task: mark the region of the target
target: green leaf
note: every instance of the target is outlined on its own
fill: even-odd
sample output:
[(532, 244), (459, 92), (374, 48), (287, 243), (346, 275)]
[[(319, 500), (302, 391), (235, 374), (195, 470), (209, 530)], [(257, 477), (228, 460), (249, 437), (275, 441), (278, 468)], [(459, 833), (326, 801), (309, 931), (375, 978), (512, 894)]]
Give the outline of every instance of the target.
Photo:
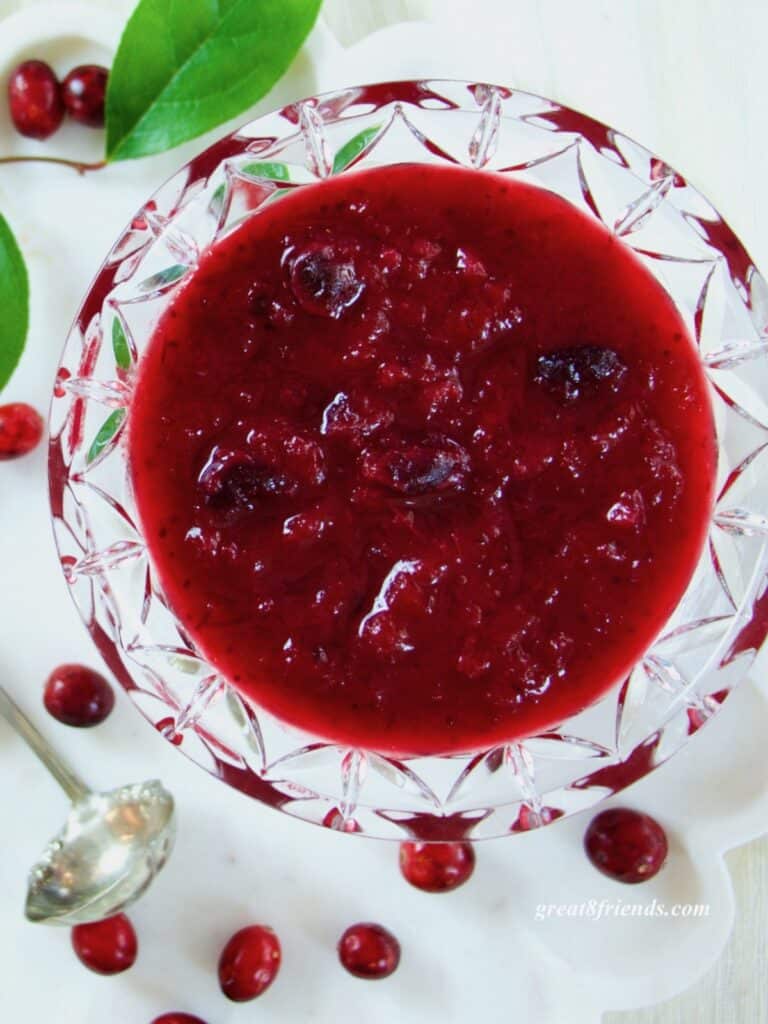
[(112, 341), (113, 349), (116, 365), (119, 369), (126, 370), (130, 369), (132, 361), (130, 349), (123, 325), (117, 316), (113, 319), (112, 334)]
[(332, 173), (337, 174), (344, 170), (370, 143), (381, 130), (381, 125), (376, 125), (363, 130), (345, 143), (337, 152), (334, 157)]
[(6, 220), (0, 214), (0, 391), (6, 385), (17, 365), (24, 349), (28, 329), (29, 315), (29, 288), (27, 272), (21, 252)]
[(240, 173), (248, 176), (277, 181), (290, 181), (290, 171), (288, 165), (278, 162), (256, 162), (249, 163), (240, 168)]
[(140, 0), (125, 28), (110, 72), (106, 105), (107, 159), (111, 161), (130, 159), (164, 151), (201, 134), (246, 110), (267, 92), (286, 71), (316, 19), (322, 0)]
[(89, 449), (86, 458), (87, 463), (91, 465), (96, 459), (112, 440), (122, 424), (126, 416), (126, 410), (121, 408), (114, 411), (103, 423)]

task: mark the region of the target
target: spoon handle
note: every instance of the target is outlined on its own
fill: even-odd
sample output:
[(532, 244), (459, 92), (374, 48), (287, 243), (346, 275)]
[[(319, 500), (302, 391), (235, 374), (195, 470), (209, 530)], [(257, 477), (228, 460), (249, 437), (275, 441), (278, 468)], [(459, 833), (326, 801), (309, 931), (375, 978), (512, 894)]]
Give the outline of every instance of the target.
[(0, 713), (26, 742), (35, 753), (73, 802), (80, 801), (89, 795), (90, 790), (50, 745), (38, 730), (15, 703), (5, 689), (0, 685)]

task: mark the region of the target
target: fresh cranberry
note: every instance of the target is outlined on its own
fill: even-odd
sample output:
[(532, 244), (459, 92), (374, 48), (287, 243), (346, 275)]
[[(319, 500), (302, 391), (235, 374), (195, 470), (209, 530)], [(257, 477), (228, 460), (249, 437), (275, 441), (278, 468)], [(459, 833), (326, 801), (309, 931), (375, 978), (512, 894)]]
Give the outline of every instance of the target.
[(399, 942), (388, 930), (375, 923), (358, 923), (347, 928), (338, 943), (338, 953), (341, 964), (352, 974), (363, 979), (380, 979), (391, 975), (399, 964), (401, 952)]
[(464, 489), (469, 470), (469, 458), (465, 450), (456, 442), (443, 438), (424, 444), (408, 444), (388, 447), (385, 451), (367, 450), (363, 453), (362, 474), (367, 481), (378, 484), (399, 494), (407, 496), (460, 491)]
[(570, 403), (580, 398), (583, 394), (595, 392), (600, 385), (604, 385), (614, 392), (619, 390), (626, 372), (626, 367), (618, 354), (613, 349), (592, 345), (560, 349), (540, 355), (537, 361), (535, 380), (563, 403)]
[(210, 507), (234, 514), (253, 511), (263, 499), (273, 497), (294, 497), (301, 492), (314, 489), (325, 480), (324, 456), (322, 448), (313, 440), (275, 428), (262, 430), (254, 429), (248, 435), (248, 448), (224, 448), (218, 445), (213, 448), (197, 480), (206, 502)]
[(115, 701), (114, 693), (111, 686), (101, 674), (83, 665), (73, 664), (65, 664), (57, 667), (48, 678), (44, 691), (44, 704), (49, 713), (60, 722), (74, 727), (91, 727), (104, 721), (112, 711)]
[(103, 127), (105, 118), (105, 100), (109, 70), (99, 65), (81, 65), (69, 72), (62, 84), (62, 98), (67, 111), (74, 120), (84, 125), (92, 127)]
[(44, 426), (42, 418), (35, 409), (25, 403), (12, 403), (0, 407), (0, 461), (18, 458), (31, 452), (39, 443), (42, 437)]
[(613, 808), (598, 814), (591, 822), (585, 834), (584, 843), (587, 854), (594, 866), (609, 877), (628, 884), (644, 882), (655, 876), (662, 867), (667, 857), (668, 845), (666, 835), (661, 825), (648, 815), (626, 808)]
[(155, 1018), (150, 1024), (206, 1024), (200, 1017), (181, 1012), (170, 1012)]
[(415, 887), (427, 892), (433, 893), (450, 891), (464, 884), (472, 875), (475, 865), (475, 853), (472, 844), (467, 842), (441, 843), (403, 842), (400, 846), (400, 854), (399, 859), (401, 872), (406, 880)]
[(137, 954), (137, 940), (135, 931), (128, 917), (123, 914), (118, 914), (98, 922), (76, 925), (72, 930), (71, 936), (73, 949), (80, 960), (90, 970), (103, 975), (112, 975), (124, 972), (134, 965)]
[(218, 976), (222, 991), (227, 998), (236, 1002), (245, 1002), (260, 996), (273, 982), (279, 970), (281, 961), (281, 947), (277, 937), (270, 927), (255, 925), (244, 928), (233, 935), (226, 944), (221, 954), (218, 966)]
[(314, 245), (307, 247), (293, 258), (290, 265), (290, 284), (297, 301), (305, 310), (313, 315), (338, 319), (344, 311), (356, 302), (364, 289), (364, 283), (358, 278), (354, 263), (350, 257), (339, 253), (334, 245)]
[(19, 65), (12, 74), (8, 83), (8, 97), (11, 119), (18, 132), (27, 137), (43, 140), (51, 136), (61, 125), (65, 110), (60, 84), (54, 71), (47, 63), (37, 60), (30, 60)]
[(251, 455), (241, 450), (224, 450), (217, 446), (212, 452), (198, 479), (201, 488), (208, 504), (215, 508), (236, 511), (253, 511), (259, 498), (269, 494), (280, 493), (287, 487), (284, 478), (261, 467)]

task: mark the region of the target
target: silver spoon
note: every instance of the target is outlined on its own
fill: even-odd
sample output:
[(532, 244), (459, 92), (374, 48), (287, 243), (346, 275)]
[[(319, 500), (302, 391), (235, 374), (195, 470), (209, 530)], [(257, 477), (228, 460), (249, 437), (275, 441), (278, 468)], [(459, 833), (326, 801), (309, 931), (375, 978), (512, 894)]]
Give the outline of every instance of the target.
[(93, 793), (51, 747), (4, 689), (0, 686), (0, 713), (34, 751), (72, 801), (72, 808), (61, 832), (50, 842), (30, 874), (25, 912), (30, 921), (67, 926), (101, 919), (116, 913), (139, 897), (165, 863), (173, 844), (175, 829), (173, 798), (157, 780), (124, 786), (106, 793)]

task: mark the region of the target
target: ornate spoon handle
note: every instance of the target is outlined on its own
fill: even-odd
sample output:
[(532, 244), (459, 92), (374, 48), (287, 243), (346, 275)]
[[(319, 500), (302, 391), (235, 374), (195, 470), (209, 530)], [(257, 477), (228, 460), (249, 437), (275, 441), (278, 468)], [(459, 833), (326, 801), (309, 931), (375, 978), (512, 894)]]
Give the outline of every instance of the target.
[(80, 801), (89, 795), (90, 790), (50, 745), (38, 730), (15, 703), (5, 689), (0, 686), (0, 713), (24, 740), (35, 753), (73, 802)]

